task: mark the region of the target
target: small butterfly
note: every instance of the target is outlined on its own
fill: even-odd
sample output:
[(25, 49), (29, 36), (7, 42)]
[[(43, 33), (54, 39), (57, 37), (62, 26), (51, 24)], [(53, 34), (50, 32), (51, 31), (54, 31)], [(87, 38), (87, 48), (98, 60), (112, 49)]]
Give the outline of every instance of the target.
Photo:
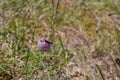
[(52, 47), (53, 43), (54, 42), (44, 39), (42, 40), (40, 40), (38, 44), (38, 47), (42, 49), (41, 50), (44, 52), (47, 52), (53, 49), (53, 45)]

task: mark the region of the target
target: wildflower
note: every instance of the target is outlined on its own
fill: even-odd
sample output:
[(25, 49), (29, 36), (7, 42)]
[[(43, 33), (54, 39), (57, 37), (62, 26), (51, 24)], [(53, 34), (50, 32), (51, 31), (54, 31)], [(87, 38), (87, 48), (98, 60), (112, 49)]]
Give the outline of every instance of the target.
[(40, 40), (38, 44), (38, 47), (42, 49), (41, 50), (44, 52), (47, 52), (51, 50), (52, 50), (53, 46), (52, 45), (53, 43), (51, 41), (47, 40)]

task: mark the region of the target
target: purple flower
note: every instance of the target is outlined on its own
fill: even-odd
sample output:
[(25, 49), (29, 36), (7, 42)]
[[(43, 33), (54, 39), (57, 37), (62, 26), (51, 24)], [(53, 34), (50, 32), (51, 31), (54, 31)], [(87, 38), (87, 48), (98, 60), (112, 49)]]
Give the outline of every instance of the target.
[(52, 50), (53, 47), (52, 46), (53, 43), (51, 41), (47, 40), (40, 40), (38, 44), (38, 47), (42, 49), (41, 50), (44, 52), (47, 52), (51, 50)]

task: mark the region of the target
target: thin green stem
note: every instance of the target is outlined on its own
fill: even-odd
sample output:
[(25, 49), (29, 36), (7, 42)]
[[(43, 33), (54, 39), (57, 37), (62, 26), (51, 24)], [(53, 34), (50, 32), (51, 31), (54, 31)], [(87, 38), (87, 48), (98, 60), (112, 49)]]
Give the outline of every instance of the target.
[(97, 68), (103, 80), (106, 80), (103, 73), (102, 72), (102, 71), (99, 66), (100, 65), (96, 64), (95, 65)]

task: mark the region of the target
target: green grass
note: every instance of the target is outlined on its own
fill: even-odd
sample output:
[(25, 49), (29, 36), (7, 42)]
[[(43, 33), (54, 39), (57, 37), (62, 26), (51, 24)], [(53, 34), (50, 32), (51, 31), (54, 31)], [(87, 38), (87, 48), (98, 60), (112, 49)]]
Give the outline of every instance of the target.
[[(119, 71), (120, 73), (120, 63), (119, 65), (120, 57), (120, 32), (119, 28), (120, 24), (120, 10), (119, 8), (120, 4), (120, 0), (100, 0), (98, 1), (92, 0), (87, 1), (81, 0), (27, 0), (1, 0), (0, 3), (0, 46), (0, 80), (9, 80), (13, 79), (18, 80), (20, 79), (25, 80), (103, 80), (109, 80), (111, 79), (116, 80), (120, 79)], [(53, 41), (53, 45), (54, 49), (49, 52), (42, 52), (38, 47), (38, 41), (43, 38), (47, 38)]]

